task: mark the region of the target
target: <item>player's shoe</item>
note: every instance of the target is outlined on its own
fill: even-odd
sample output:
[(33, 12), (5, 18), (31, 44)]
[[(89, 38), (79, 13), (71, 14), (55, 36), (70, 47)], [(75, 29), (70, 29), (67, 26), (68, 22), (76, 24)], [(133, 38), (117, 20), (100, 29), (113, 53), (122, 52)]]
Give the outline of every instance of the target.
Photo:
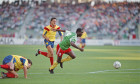
[(3, 73), (5, 72), (1, 72), (2, 79), (6, 78), (6, 74)]
[(63, 62), (60, 62), (60, 67), (63, 68)]
[(52, 70), (49, 69), (50, 74), (54, 74), (53, 68)]
[(36, 54), (34, 55), (36, 56), (40, 55), (39, 54), (40, 49), (38, 49)]

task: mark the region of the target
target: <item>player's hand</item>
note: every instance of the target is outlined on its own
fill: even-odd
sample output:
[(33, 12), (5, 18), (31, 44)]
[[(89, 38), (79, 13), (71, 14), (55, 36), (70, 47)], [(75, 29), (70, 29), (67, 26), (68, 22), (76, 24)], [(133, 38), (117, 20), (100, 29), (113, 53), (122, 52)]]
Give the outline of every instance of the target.
[(82, 52), (85, 50), (82, 48), (78, 49)]
[(48, 41), (50, 41), (49, 38), (44, 38)]

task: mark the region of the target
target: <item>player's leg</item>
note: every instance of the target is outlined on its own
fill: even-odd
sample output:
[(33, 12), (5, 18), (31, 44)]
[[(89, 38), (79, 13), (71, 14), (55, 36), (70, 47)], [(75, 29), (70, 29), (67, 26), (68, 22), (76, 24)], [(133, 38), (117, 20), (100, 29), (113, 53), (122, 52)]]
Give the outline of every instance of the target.
[(69, 61), (75, 58), (76, 58), (76, 57), (72, 50), (70, 48), (66, 50), (65, 53), (65, 54), (69, 55), (67, 57), (61, 60), (61, 62)]
[(0, 68), (6, 69), (10, 69), (10, 66), (6, 64), (2, 65), (0, 65)]
[(63, 68), (63, 62), (69, 61), (76, 58), (76, 57), (71, 49), (70, 48), (66, 50), (65, 53), (65, 54), (69, 55), (67, 57), (61, 60), (60, 67)]
[(34, 55), (37, 56), (40, 54), (46, 57), (47, 57), (47, 54), (49, 53), (45, 52), (44, 52), (39, 49), (38, 49), (36, 54)]
[(82, 48), (86, 47), (85, 46), (85, 39), (82, 39)]
[[(49, 57), (47, 55), (49, 54), (46, 52), (44, 52), (39, 49), (38, 49), (36, 54), (34, 55), (37, 56), (40, 54), (46, 57)], [(52, 45), (50, 43), (52, 42), (50, 42), (45, 39), (44, 42), (44, 43), (46, 47), (46, 48), (50, 45)]]
[(3, 61), (3, 65), (0, 65), (0, 69), (1, 68), (8, 70), (13, 70), (14, 68), (14, 64), (15, 60), (12, 55), (8, 55), (10, 56), (6, 56)]
[(65, 58), (60, 61), (62, 62), (69, 61), (76, 58), (76, 57), (73, 52), (74, 51), (71, 51), (65, 54), (69, 55)]
[(83, 43), (82, 46), (83, 49), (85, 47), (85, 43)]
[(3, 78), (18, 78), (18, 74), (16, 75), (11, 72), (13, 71), (7, 70), (8, 72), (7, 73), (1, 72), (2, 79)]
[(53, 51), (54, 45), (54, 41), (52, 42), (50, 42), (51, 47), (51, 51), (50, 52), (52, 55), (51, 54), (50, 59), (51, 67), (53, 65), (53, 53), (54, 49)]
[(59, 45), (59, 43), (56, 48), (57, 60), (58, 61), (55, 61), (53, 65), (49, 68), (50, 73), (53, 74), (54, 72), (53, 71), (56, 66), (57, 68), (58, 63), (60, 63), (62, 58), (63, 53)]
[(53, 65), (49, 68), (50, 73), (53, 74), (54, 72), (53, 71), (57, 66), (60, 62), (61, 64), (61, 61), (62, 57), (57, 56), (57, 61), (55, 61)]
[(51, 67), (53, 64), (53, 48), (51, 46), (52, 45), (47, 46), (48, 52), (47, 58), (48, 56), (50, 59)]
[(78, 47), (82, 48), (82, 43), (80, 41), (80, 46)]

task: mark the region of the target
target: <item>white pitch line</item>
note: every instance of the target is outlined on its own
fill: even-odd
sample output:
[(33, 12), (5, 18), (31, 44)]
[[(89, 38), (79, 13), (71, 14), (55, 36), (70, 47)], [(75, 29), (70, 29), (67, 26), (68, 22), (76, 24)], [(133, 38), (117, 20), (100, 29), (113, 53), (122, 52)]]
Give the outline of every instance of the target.
[[(57, 74), (90, 74), (103, 73), (140, 73), (140, 72), (117, 72), (120, 71), (135, 71), (133, 70), (137, 71), (135, 70), (140, 70), (140, 69), (118, 69), (116, 70), (105, 70), (92, 72), (88, 72), (78, 73), (54, 73)], [(30, 74), (50, 74), (48, 73), (27, 73)], [(23, 73), (18, 73), (21, 74), (25, 74)]]
[[(131, 72), (116, 72), (116, 71), (133, 71), (133, 70), (140, 70), (140, 69), (121, 69), (119, 70), (118, 68), (117, 70), (103, 70), (103, 71), (95, 71), (95, 72), (89, 72), (89, 73), (101, 73), (102, 72), (103, 73), (103, 72), (108, 72), (108, 73), (131, 73)], [(132, 72), (132, 73), (140, 73), (140, 72)], [(112, 71), (113, 71), (113, 72)], [(114, 72), (115, 71), (115, 72)]]

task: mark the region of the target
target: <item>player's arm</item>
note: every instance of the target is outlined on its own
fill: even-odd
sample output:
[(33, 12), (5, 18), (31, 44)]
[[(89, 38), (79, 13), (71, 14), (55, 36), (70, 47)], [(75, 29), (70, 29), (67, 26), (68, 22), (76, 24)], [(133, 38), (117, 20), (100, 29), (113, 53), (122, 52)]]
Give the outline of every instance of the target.
[(63, 36), (61, 36), (61, 42), (63, 40)]
[(71, 41), (70, 43), (71, 45), (72, 46), (78, 49), (83, 52), (85, 50), (82, 48), (78, 47), (75, 43)]
[(45, 31), (42, 35), (42, 37), (48, 41), (49, 41), (49, 38), (46, 37), (47, 31)]
[(61, 31), (58, 31), (59, 34), (61, 38), (61, 42), (63, 40), (63, 36)]
[(24, 65), (23, 69), (24, 71), (24, 77), (27, 78), (27, 66)]
[(52, 29), (52, 31), (55, 31), (66, 32), (66, 30), (58, 29)]

